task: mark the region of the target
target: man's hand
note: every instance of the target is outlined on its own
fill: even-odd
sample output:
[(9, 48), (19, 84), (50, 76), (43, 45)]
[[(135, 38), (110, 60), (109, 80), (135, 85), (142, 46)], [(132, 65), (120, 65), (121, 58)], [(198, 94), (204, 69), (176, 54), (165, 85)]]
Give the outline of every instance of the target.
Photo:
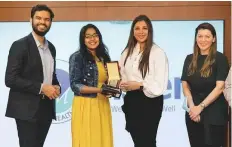
[(56, 91), (57, 91), (55, 87), (52, 85), (46, 84), (42, 84), (42, 93), (45, 95), (50, 99), (56, 99), (54, 98), (58, 97), (58, 95)]
[(57, 97), (56, 98), (60, 96), (60, 86), (58, 85), (53, 85), (56, 90), (56, 95)]

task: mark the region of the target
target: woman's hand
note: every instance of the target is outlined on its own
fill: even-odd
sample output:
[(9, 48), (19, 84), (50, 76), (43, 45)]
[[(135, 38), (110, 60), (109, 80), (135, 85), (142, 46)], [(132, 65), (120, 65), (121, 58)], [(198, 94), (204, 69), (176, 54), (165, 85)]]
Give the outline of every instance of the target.
[[(199, 123), (201, 119), (200, 114), (198, 115), (194, 118), (193, 119), (190, 117), (191, 119), (193, 121), (198, 123), (198, 121)], [(192, 102), (189, 107), (190, 108), (189, 115), (190, 116), (190, 111), (191, 113), (192, 108), (195, 107), (194, 103)]]
[(125, 86), (124, 86), (126, 82), (121, 80), (119, 84), (119, 88), (123, 91), (126, 92)]
[(189, 115), (192, 120), (194, 120), (198, 117), (196, 116), (199, 116), (202, 111), (202, 110), (201, 106), (197, 105), (199, 106), (194, 106), (190, 108)]
[(127, 91), (136, 90), (141, 88), (139, 87), (143, 85), (141, 84), (143, 83), (134, 81), (129, 81), (125, 82), (121, 81), (120, 86), (120, 90), (121, 88), (124, 92), (124, 90)]
[(199, 114), (198, 116), (196, 116), (193, 120), (192, 118), (193, 121), (198, 123), (199, 121), (200, 123), (201, 118)]

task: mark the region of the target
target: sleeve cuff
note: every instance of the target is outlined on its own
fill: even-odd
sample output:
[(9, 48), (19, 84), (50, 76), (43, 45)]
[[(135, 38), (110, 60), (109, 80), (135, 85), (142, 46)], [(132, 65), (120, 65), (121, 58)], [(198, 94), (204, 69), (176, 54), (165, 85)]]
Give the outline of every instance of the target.
[(39, 94), (41, 94), (42, 90), (42, 88), (43, 84), (42, 83), (40, 89)]

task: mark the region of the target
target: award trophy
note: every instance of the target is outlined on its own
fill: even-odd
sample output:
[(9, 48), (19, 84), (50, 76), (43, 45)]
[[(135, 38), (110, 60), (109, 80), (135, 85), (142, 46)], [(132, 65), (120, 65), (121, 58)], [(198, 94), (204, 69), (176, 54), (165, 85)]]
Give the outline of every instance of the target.
[(119, 84), (121, 79), (120, 74), (118, 61), (113, 61), (111, 62), (107, 62), (106, 64), (108, 76), (108, 83), (102, 87), (103, 93), (112, 95), (112, 96), (116, 98), (120, 98), (121, 94), (121, 90), (119, 88)]

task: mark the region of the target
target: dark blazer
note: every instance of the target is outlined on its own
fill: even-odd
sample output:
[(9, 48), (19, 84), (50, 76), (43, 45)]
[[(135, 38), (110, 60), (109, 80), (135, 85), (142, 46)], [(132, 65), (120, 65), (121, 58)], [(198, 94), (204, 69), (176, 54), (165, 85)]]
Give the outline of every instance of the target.
[[(38, 48), (33, 37), (31, 33), (29, 35), (14, 42), (13, 43), (10, 49), (8, 57), (8, 61), (5, 76), (5, 82), (6, 86), (10, 88), (9, 96), (6, 113), (6, 116), (18, 119), (26, 120), (30, 119), (34, 117), (39, 107), (40, 100), (42, 99), (43, 95), (39, 94), (41, 86), (41, 83), (43, 83), (43, 70), (42, 63)], [(59, 85), (55, 72), (56, 62), (55, 63), (56, 51), (54, 45), (48, 41), (49, 45), (50, 52), (54, 59), (54, 70), (52, 84), (55, 85)], [(55, 119), (55, 100), (52, 100), (53, 106), (52, 104), (53, 110), (53, 119)]]

